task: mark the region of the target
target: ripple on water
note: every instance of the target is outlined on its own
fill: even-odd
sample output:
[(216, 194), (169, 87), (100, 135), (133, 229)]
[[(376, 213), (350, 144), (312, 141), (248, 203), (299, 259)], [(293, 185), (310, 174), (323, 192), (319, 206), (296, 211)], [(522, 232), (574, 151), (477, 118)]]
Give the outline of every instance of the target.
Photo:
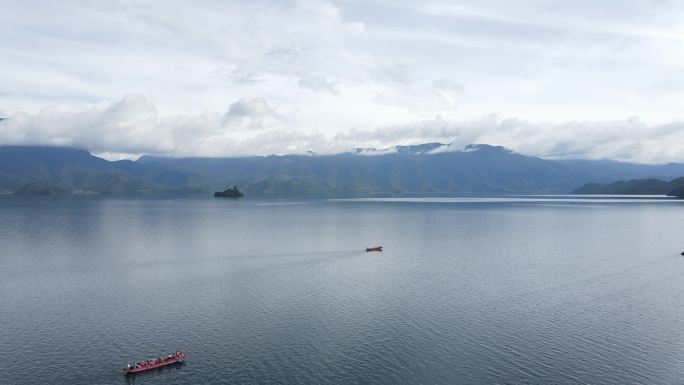
[[(202, 200), (75, 200), (61, 204), (17, 205), (0, 198), (2, 212), (0, 274), (0, 384), (80, 384), (365, 383), (493, 383), (680, 384), (684, 374), (684, 312), (682, 308), (684, 259), (672, 254), (682, 248), (679, 228), (684, 206), (659, 202), (620, 200), (619, 204), (572, 201), (537, 197), (519, 204), (521, 200), (431, 201), (321, 201), (218, 204)], [(189, 351), (186, 365), (125, 380), (119, 370), (126, 363), (179, 349)], [(363, 247), (381, 242), (386, 248), (384, 253), (363, 253)]]

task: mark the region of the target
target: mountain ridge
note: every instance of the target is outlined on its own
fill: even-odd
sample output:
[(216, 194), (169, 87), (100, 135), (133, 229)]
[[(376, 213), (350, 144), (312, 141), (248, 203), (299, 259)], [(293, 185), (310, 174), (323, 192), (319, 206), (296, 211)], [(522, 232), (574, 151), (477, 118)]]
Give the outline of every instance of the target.
[(616, 180), (653, 177), (670, 179), (684, 175), (684, 164), (646, 165), (610, 161), (574, 160), (551, 160), (520, 154), (500, 146), (473, 144), (457, 149), (451, 144), (433, 142), (412, 146), (397, 146), (372, 156), (351, 152), (328, 155), (280, 155), (222, 158), (176, 158), (145, 155), (136, 160), (107, 161), (79, 148), (39, 146), (0, 146), (0, 190), (17, 191), (26, 183), (41, 182), (59, 189), (107, 194), (210, 193), (224, 189), (228, 185), (237, 185), (247, 196), (330, 197), (345, 196), (480, 194), (569, 193), (588, 183), (608, 183)]
[(593, 183), (588, 183), (573, 191), (574, 194), (609, 194), (632, 195), (663, 195), (680, 197), (684, 197), (684, 177), (680, 177), (669, 181), (665, 181), (653, 178), (647, 179), (639, 179), (623, 180), (605, 184)]

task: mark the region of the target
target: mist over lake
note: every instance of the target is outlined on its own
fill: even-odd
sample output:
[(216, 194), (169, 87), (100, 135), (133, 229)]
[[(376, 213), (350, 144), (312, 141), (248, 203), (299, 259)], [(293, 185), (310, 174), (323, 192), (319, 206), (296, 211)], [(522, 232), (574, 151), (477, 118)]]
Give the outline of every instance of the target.
[[(0, 384), (186, 384), (309, 383), (552, 384), (680, 384), (684, 376), (684, 264), (681, 220), (684, 216), (684, 202), (656, 197), (641, 199), (618, 197), (517, 197), (317, 200), (119, 199), (96, 197), (6, 197), (0, 197)], [(187, 351), (186, 364), (126, 379), (120, 371), (127, 363), (178, 350)], [(384, 245), (383, 253), (365, 253), (366, 246)]]

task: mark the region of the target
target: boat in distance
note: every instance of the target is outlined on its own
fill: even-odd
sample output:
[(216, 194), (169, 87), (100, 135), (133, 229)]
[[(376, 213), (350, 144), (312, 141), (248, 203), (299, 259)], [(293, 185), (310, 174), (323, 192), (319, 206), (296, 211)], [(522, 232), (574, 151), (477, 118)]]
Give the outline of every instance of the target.
[(170, 365), (179, 364), (183, 362), (186, 356), (186, 352), (178, 351), (174, 354), (170, 354), (165, 357), (161, 357), (157, 359), (147, 360), (141, 361), (132, 365), (129, 363), (123, 370), (124, 375), (126, 375), (143, 372), (156, 369)]
[(366, 252), (381, 252), (383, 251), (383, 247), (381, 246), (377, 246), (373, 247), (368, 247), (366, 248)]

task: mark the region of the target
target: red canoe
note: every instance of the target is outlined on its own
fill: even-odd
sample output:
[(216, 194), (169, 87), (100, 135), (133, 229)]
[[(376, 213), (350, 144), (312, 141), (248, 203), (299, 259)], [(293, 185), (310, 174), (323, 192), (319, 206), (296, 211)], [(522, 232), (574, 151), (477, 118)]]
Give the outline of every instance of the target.
[(179, 351), (174, 354), (169, 354), (167, 357), (151, 360), (142, 361), (133, 365), (129, 364), (128, 367), (123, 369), (124, 375), (143, 372), (156, 369), (173, 364), (182, 363), (187, 353)]
[(375, 252), (373, 251), (381, 252), (383, 251), (383, 247), (381, 246), (378, 246), (374, 247), (370, 247), (366, 248), (366, 252)]

